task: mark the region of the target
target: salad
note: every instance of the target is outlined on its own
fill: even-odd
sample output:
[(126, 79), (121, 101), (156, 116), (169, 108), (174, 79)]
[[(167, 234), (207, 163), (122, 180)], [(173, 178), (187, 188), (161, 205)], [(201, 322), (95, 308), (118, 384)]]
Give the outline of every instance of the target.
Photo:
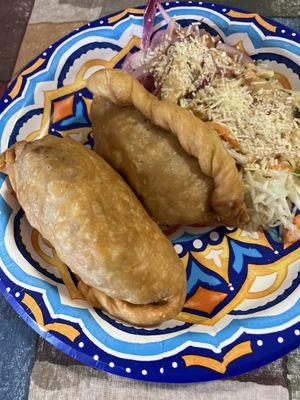
[[(248, 229), (262, 229), (278, 228), (285, 240), (292, 241), (300, 239), (300, 215), (297, 215), (300, 207), (300, 94), (285, 86), (282, 78), (262, 62), (256, 62), (241, 48), (231, 46), (225, 43), (219, 35), (214, 36), (205, 31), (203, 22), (196, 22), (186, 27), (181, 26), (167, 14), (159, 1), (149, 0), (145, 14), (141, 50), (128, 56), (122, 67), (136, 78), (146, 89), (158, 97), (178, 104), (212, 126), (219, 135), (228, 152), (234, 159), (243, 178), (246, 190), (246, 202), (251, 221)], [(161, 13), (166, 23), (162, 30), (155, 31), (154, 22), (157, 10)]]

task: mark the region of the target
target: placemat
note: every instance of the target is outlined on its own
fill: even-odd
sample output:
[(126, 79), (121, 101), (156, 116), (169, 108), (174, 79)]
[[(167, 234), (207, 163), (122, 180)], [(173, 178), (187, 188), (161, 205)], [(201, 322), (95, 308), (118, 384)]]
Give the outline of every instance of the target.
[[(158, 385), (129, 380), (104, 373), (82, 365), (57, 350), (34, 333), (15, 313), (2, 297), (0, 297), (0, 399), (7, 400), (64, 400), (73, 399), (84, 400), (88, 399), (123, 400), (138, 398), (144, 400), (152, 399), (165, 400), (201, 399), (210, 400), (223, 400), (239, 398), (246, 400), (300, 400), (300, 348), (279, 360), (260, 369), (230, 380), (188, 385)], [(118, 10), (143, 4), (147, 0), (109, 0), (15, 0), (8, 2), (0, 1), (0, 14), (3, 25), (0, 34), (0, 54), (2, 62), (0, 69), (0, 97), (11, 78), (28, 62), (56, 40), (85, 23)], [(219, 1), (219, 3), (229, 4), (272, 17), (296, 30), (300, 31), (300, 4), (298, 0), (287, 1), (281, 0), (233, 0)]]

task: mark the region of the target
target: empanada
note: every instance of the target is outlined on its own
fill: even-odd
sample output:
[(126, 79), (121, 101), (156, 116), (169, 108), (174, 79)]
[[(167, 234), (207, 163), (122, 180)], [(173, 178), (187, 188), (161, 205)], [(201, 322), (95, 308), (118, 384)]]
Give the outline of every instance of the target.
[[(134, 78), (124, 71), (106, 69), (95, 73), (88, 79), (88, 88), (94, 95), (94, 102), (92, 114), (93, 132), (97, 149), (116, 169), (120, 171), (141, 198), (153, 217), (160, 223), (199, 223), (216, 222), (234, 226), (242, 225), (248, 221), (244, 196), (244, 184), (233, 159), (227, 152), (214, 129), (196, 117), (190, 112), (167, 100), (159, 100), (151, 94)], [(121, 111), (118, 118), (118, 111), (102, 99), (108, 100), (120, 107), (132, 107), (125, 111)], [(196, 171), (194, 162), (191, 157), (198, 161), (198, 171)], [(176, 140), (167, 137), (170, 132), (174, 134)], [(173, 179), (177, 172), (178, 179)], [(146, 118), (140, 117), (139, 112)], [(186, 209), (182, 202), (186, 202)], [(157, 180), (154, 184), (151, 180)], [(190, 181), (192, 185), (188, 188)], [(128, 139), (126, 144), (126, 134)], [(167, 209), (172, 207), (172, 211)], [(197, 178), (200, 182), (196, 183)]]
[(91, 303), (116, 317), (134, 324), (146, 326), (156, 324), (176, 316), (181, 309), (185, 299), (186, 278), (183, 266), (171, 244), (148, 215), (132, 191), (118, 174), (97, 154), (72, 140), (47, 136), (33, 142), (20, 142), (1, 156), (0, 169), (8, 174), (13, 188), (30, 224), (40, 232), (42, 236), (52, 244), (61, 260), (80, 277), (79, 288)]
[(92, 105), (91, 117), (93, 122), (94, 142), (94, 150), (115, 168), (129, 183), (131, 187), (140, 198), (148, 211), (159, 223), (171, 225), (176, 224), (191, 224), (198, 222), (209, 224), (215, 222), (215, 215), (211, 209), (210, 198), (213, 187), (213, 180), (202, 173), (196, 158), (187, 154), (180, 145), (176, 137), (165, 130), (156, 126), (133, 107), (121, 107), (104, 98), (96, 97)]

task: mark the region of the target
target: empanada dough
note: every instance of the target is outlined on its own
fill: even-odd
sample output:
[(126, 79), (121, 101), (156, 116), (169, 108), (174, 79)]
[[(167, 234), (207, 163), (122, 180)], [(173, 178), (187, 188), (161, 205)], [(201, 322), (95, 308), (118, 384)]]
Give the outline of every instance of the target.
[[(174, 134), (184, 151), (197, 159), (201, 173), (212, 180), (212, 188), (210, 198), (210, 205), (217, 222), (232, 226), (244, 225), (249, 219), (246, 209), (244, 194), (245, 190), (242, 179), (236, 167), (234, 160), (227, 152), (217, 134), (212, 127), (196, 117), (189, 111), (167, 100), (159, 100), (145, 89), (139, 82), (125, 71), (106, 69), (95, 72), (88, 80), (88, 88), (94, 94), (95, 104), (102, 98), (107, 99), (119, 106), (123, 107), (134, 106), (141, 114), (155, 125)], [(101, 131), (94, 133), (101, 136)], [(159, 175), (155, 178), (160, 180)], [(203, 198), (199, 198), (200, 203)], [(177, 190), (180, 191), (180, 185)]]
[(176, 137), (169, 132), (156, 126), (133, 107), (121, 107), (104, 98), (96, 97), (92, 105), (91, 117), (93, 125), (94, 145), (94, 150), (108, 162), (127, 180), (131, 187), (139, 197), (146, 208), (158, 223), (171, 225), (178, 224), (188, 225), (197, 222), (212, 224), (216, 222), (210, 202), (211, 193), (213, 188), (213, 180), (202, 173), (196, 158), (187, 154), (179, 143)]
[(13, 187), (30, 224), (40, 232), (44, 238), (52, 244), (61, 260), (68, 265), (70, 269), (80, 277), (79, 287), (93, 305), (98, 306), (116, 317), (138, 325), (151, 325), (175, 317), (184, 303), (186, 281), (184, 268), (171, 244), (148, 215), (132, 191), (119, 175), (97, 154), (71, 139), (63, 139), (52, 136), (47, 136), (33, 142), (21, 142), (1, 156), (0, 165), (2, 170), (8, 173)]

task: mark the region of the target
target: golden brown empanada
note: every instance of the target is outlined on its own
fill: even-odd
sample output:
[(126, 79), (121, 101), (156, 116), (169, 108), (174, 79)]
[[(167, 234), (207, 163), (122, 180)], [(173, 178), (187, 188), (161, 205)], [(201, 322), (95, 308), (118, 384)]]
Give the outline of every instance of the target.
[(92, 105), (91, 117), (93, 122), (94, 142), (94, 150), (99, 154), (126, 178), (131, 187), (140, 198), (150, 214), (161, 224), (191, 224), (198, 222), (209, 224), (216, 222), (214, 213), (211, 208), (210, 199), (213, 186), (213, 180), (202, 173), (196, 158), (187, 154), (180, 145), (176, 137), (165, 130), (156, 126), (133, 107), (120, 107), (103, 98), (96, 97)]
[(1, 156), (0, 165), (2, 171), (7, 172), (18, 199), (29, 221), (55, 249), (60, 259), (69, 266), (72, 271), (80, 277), (79, 288), (90, 302), (116, 317), (137, 325), (153, 325), (174, 317), (180, 311), (185, 299), (185, 274), (184, 269), (171, 244), (148, 215), (131, 190), (119, 175), (96, 153), (69, 139), (47, 136), (34, 142), (20, 142)]
[[(113, 166), (121, 172), (143, 200), (147, 208), (160, 223), (206, 223), (211, 220), (212, 214), (215, 221), (232, 226), (245, 224), (248, 220), (244, 197), (244, 186), (233, 159), (227, 152), (214, 129), (196, 117), (190, 112), (167, 100), (159, 100), (151, 94), (134, 78), (124, 71), (107, 69), (96, 72), (88, 79), (88, 88), (94, 95), (92, 119), (96, 148)], [(185, 189), (184, 179), (194, 180), (196, 176), (200, 180), (196, 192), (192, 186), (190, 199), (186, 204), (187, 215), (181, 202), (188, 197), (186, 193), (182, 196), (181, 189)], [(106, 99), (120, 107), (133, 107), (152, 123), (148, 124), (133, 110), (120, 113), (118, 121), (117, 111), (108, 103), (100, 99)], [(171, 196), (176, 196), (180, 199), (178, 204), (172, 202), (173, 212), (165, 211), (170, 205), (168, 196), (164, 197), (167, 190), (171, 190)], [(194, 157), (198, 162), (199, 170), (197, 174), (194, 165), (189, 156)], [(173, 133), (179, 142), (166, 138), (169, 132)], [(157, 183), (148, 185), (152, 172)], [(140, 155), (142, 163), (148, 163), (147, 167), (138, 164)], [(141, 131), (141, 137), (137, 140), (139, 133), (130, 132), (133, 130)], [(148, 130), (157, 137), (153, 140)], [(104, 112), (97, 110), (98, 106), (104, 108)], [(185, 163), (185, 172), (179, 171)], [(179, 179), (174, 180), (177, 171)], [(126, 143), (126, 132), (128, 136), (128, 143)], [(169, 164), (172, 157), (174, 164)], [(190, 211), (195, 207), (195, 213)], [(161, 129), (154, 128), (153, 124)], [(205, 188), (201, 194), (201, 188)]]

